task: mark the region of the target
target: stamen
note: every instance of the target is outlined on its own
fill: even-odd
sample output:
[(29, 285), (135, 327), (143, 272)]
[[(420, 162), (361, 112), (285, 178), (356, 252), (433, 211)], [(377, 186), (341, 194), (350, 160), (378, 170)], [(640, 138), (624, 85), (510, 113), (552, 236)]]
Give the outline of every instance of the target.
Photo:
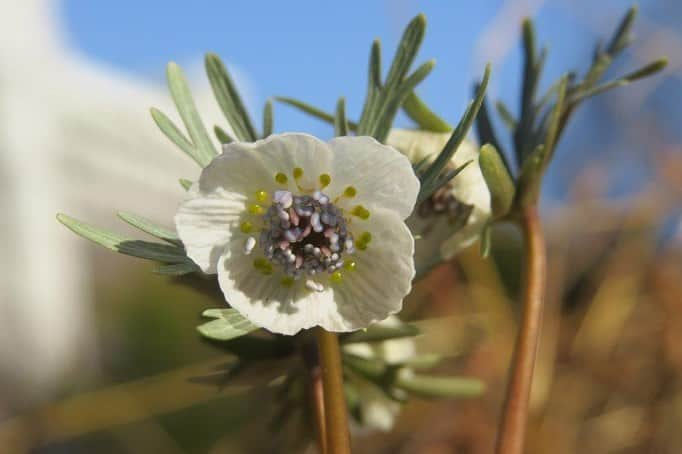
[(335, 284), (340, 284), (343, 280), (343, 273), (338, 270), (333, 272), (330, 276), (330, 281)]
[(302, 168), (298, 167), (297, 167), (293, 169), (293, 178), (297, 180), (301, 178), (303, 174), (304, 173)]
[(368, 246), (372, 239), (372, 236), (370, 232), (363, 232), (360, 236), (356, 244), (358, 249), (362, 250), (366, 250), (367, 246)]
[(280, 204), (282, 208), (287, 209), (292, 206), (293, 202), (293, 194), (289, 191), (275, 191), (274, 196), (274, 202)]
[(248, 237), (245, 243), (244, 250), (245, 255), (249, 255), (253, 250), (256, 244), (256, 239), (253, 237)]
[(261, 215), (265, 212), (262, 206), (257, 204), (250, 204), (247, 209), (250, 214), (255, 215)]
[(361, 205), (357, 205), (351, 210), (351, 214), (363, 220), (367, 220), (370, 216), (370, 212), (365, 207)]
[(240, 231), (243, 233), (250, 233), (252, 232), (254, 228), (253, 224), (249, 221), (245, 221), (240, 224)]
[(349, 186), (347, 187), (346, 187), (343, 194), (345, 197), (352, 198), (356, 196), (357, 192), (356, 188), (353, 186)]
[(256, 200), (261, 203), (266, 201), (269, 195), (266, 191), (262, 190), (258, 190), (257, 192), (256, 190), (255, 196)]
[(356, 271), (357, 265), (355, 261), (349, 261), (344, 263), (344, 269), (351, 272)]
[(283, 185), (287, 184), (288, 180), (288, 177), (283, 173), (280, 172), (275, 175), (275, 181), (280, 184)]
[(331, 177), (330, 175), (325, 173), (326, 174), (322, 174), (319, 176), (319, 180), (321, 187), (323, 189), (329, 185), (331, 181)]

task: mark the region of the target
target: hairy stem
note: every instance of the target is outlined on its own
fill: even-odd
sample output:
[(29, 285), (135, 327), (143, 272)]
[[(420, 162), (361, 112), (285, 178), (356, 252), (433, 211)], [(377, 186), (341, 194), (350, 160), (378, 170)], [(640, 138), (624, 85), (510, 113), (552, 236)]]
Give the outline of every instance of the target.
[(345, 397), (343, 385), (343, 371), (338, 336), (318, 327), (316, 331), (322, 374), (322, 379), (324, 399), (325, 423), (327, 438), (326, 444), (327, 454), (350, 454), (350, 444)]
[(315, 428), (315, 432), (318, 449), (319, 454), (327, 454), (326, 441), (326, 429), (324, 399), (322, 376), (317, 345), (313, 342), (305, 345), (303, 351), (303, 360), (306, 370), (306, 383), (311, 415)]
[(496, 447), (496, 454), (522, 454), (524, 446), (530, 394), (536, 356), (538, 348), (541, 326), (544, 299), (546, 268), (546, 250), (541, 226), (536, 207), (532, 206), (524, 209), (521, 215), (520, 224), (523, 233), (525, 250), (525, 272), (523, 298), (523, 312), (513, 356), (510, 375)]

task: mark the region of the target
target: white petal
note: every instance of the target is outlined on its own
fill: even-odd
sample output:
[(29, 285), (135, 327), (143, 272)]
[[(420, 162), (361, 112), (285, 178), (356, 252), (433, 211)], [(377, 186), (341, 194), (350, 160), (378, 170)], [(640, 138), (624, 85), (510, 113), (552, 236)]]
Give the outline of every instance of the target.
[[(401, 310), (404, 297), (409, 293), (415, 272), (413, 256), (414, 250), (414, 240), (406, 225), (400, 221), (400, 215), (393, 211), (384, 209), (374, 209), (369, 220), (358, 226), (359, 231), (368, 230), (373, 236), (366, 250), (358, 250), (353, 257), (356, 262), (356, 271), (345, 273), (343, 284), (334, 287), (339, 311), (349, 328), (353, 330), (367, 327), (374, 322), (383, 320)], [(358, 231), (354, 231), (357, 237)]]
[(367, 206), (380, 207), (397, 211), (403, 220), (412, 212), (419, 189), (419, 182), (408, 159), (403, 155), (391, 147), (381, 144), (371, 137), (362, 136), (358, 137), (339, 137), (334, 139), (329, 143), (334, 153), (332, 180), (328, 191), (331, 196), (337, 196), (348, 186), (353, 186), (358, 190), (353, 202)]
[(297, 282), (291, 287), (282, 286), (280, 280), (282, 275), (276, 272), (271, 275), (264, 275), (253, 267), (254, 256), (244, 256), (238, 243), (234, 241), (229, 243), (224, 254), (220, 257), (218, 267), (218, 280), (226, 301), (254, 324), (276, 333), (292, 335), (301, 330), (320, 325), (331, 331), (350, 331), (338, 310), (333, 290), (326, 285), (321, 292), (307, 289), (303, 282)]
[[(225, 193), (218, 195), (214, 193), (204, 194), (192, 194), (189, 199), (181, 204), (176, 214), (175, 219), (176, 228), (190, 258), (206, 273), (212, 274), (216, 272), (216, 264), (234, 230), (233, 224), (237, 224), (239, 219), (245, 208), (244, 197), (237, 193)], [(199, 189), (193, 188), (191, 192), (195, 192)]]

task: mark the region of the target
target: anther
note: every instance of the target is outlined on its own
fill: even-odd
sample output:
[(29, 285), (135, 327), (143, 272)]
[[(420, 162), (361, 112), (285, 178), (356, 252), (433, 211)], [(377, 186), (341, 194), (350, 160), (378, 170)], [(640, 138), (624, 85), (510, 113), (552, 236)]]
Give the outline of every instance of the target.
[(244, 247), (244, 251), (245, 255), (249, 255), (253, 250), (256, 244), (256, 239), (253, 237), (248, 237), (245, 243)]

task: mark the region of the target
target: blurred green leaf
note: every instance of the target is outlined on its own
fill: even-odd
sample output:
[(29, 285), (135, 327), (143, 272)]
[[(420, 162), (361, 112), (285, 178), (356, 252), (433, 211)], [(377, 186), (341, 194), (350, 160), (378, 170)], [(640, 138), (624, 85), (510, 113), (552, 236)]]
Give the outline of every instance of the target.
[(189, 190), (193, 184), (194, 183), (190, 180), (186, 179), (179, 179), (179, 182), (182, 187), (186, 190)]
[(428, 398), (469, 398), (481, 396), (485, 390), (485, 386), (482, 381), (477, 379), (457, 377), (445, 377), (425, 375), (399, 374), (394, 384), (397, 388), (402, 389), (412, 395), (417, 397)]
[(358, 331), (342, 336), (340, 341), (344, 344), (355, 343), (364, 343), (379, 342), (394, 339), (408, 337), (413, 337), (421, 334), (420, 330), (415, 326), (410, 324), (403, 324), (399, 326), (392, 327), (375, 324), (366, 329)]
[(197, 329), (201, 335), (207, 338), (220, 341), (225, 341), (240, 337), (259, 329), (234, 309), (230, 308), (226, 309), (208, 309), (203, 312), (202, 316), (215, 319), (198, 326)]
[(184, 135), (170, 119), (161, 111), (155, 108), (151, 108), (150, 111), (153, 119), (163, 134), (172, 142), (186, 154), (201, 166), (204, 167), (207, 163), (202, 155), (196, 148)]
[(176, 64), (172, 62), (167, 65), (167, 76), (168, 84), (173, 100), (195, 148), (195, 152), (197, 160), (203, 168), (218, 154), (203, 124), (197, 111), (186, 79), (180, 67)]
[(221, 60), (216, 54), (208, 53), (205, 57), (205, 65), (207, 74), (216, 99), (224, 115), (235, 134), (238, 140), (252, 142), (259, 139), (249, 115), (229, 74), (227, 69)]
[(142, 241), (124, 237), (92, 226), (81, 222), (64, 214), (58, 214), (57, 219), (64, 225), (75, 233), (82, 237), (113, 251), (132, 256), (165, 263), (186, 263), (191, 261), (186, 255), (185, 251), (180, 247), (173, 245)]
[(118, 217), (130, 225), (139, 229), (155, 237), (169, 242), (173, 244), (181, 246), (181, 243), (178, 236), (175, 232), (159, 226), (153, 223), (147, 219), (131, 213), (125, 212), (118, 212)]
[(157, 268), (154, 272), (158, 274), (172, 276), (182, 276), (188, 274), (202, 271), (194, 263), (188, 262), (184, 262), (182, 263), (173, 264), (167, 265), (163, 265)]
[(613, 35), (607, 48), (607, 53), (613, 56), (617, 55), (631, 43), (631, 29), (638, 12), (637, 6), (633, 5), (627, 12), (619, 24)]
[(511, 112), (506, 105), (502, 101), (498, 100), (495, 104), (496, 109), (501, 118), (509, 130), (513, 133), (516, 129), (518, 124), (516, 120)]
[(273, 108), (272, 101), (268, 100), (265, 105), (263, 113), (263, 138), (267, 137), (273, 133)]
[(214, 128), (214, 133), (220, 144), (228, 144), (234, 142), (234, 138), (233, 138), (224, 130), (219, 126), (215, 125)]
[(337, 102), (336, 113), (334, 121), (335, 136), (346, 136), (348, 133), (348, 122), (346, 117), (345, 106), (345, 98), (341, 97)]
[(446, 180), (439, 177), (466, 136), (482, 104), (485, 94), (490, 75), (490, 64), (487, 64), (485, 70), (484, 75), (475, 99), (468, 106), (462, 118), (453, 132), (450, 138), (434, 162), (429, 166), (420, 179), (421, 185), (418, 202), (425, 200), (429, 197), (440, 187), (455, 175), (453, 175)]
[[(497, 150), (508, 173), (509, 173), (509, 166), (506, 160), (502, 149), (494, 129), (488, 109), (488, 104), (485, 98), (481, 105), (480, 111), (475, 120), (475, 127), (480, 144), (489, 144)], [(479, 89), (478, 83), (475, 87), (476, 93)]]
[(504, 162), (494, 146), (486, 144), (480, 149), (479, 163), (483, 176), (490, 191), (491, 197), (491, 205), (492, 213), (495, 218), (499, 218), (505, 215), (509, 212), (513, 201), (515, 188), (514, 183), (508, 172)]
[[(290, 97), (276, 96), (274, 100), (296, 108), (314, 117), (333, 125), (335, 120), (335, 115), (331, 114), (304, 102)], [(353, 131), (357, 129), (357, 124), (353, 122), (348, 121), (349, 130)]]
[(403, 108), (407, 115), (418, 125), (420, 129), (436, 132), (446, 133), (452, 131), (452, 126), (430, 109), (418, 96), (413, 90), (407, 97), (403, 104)]

